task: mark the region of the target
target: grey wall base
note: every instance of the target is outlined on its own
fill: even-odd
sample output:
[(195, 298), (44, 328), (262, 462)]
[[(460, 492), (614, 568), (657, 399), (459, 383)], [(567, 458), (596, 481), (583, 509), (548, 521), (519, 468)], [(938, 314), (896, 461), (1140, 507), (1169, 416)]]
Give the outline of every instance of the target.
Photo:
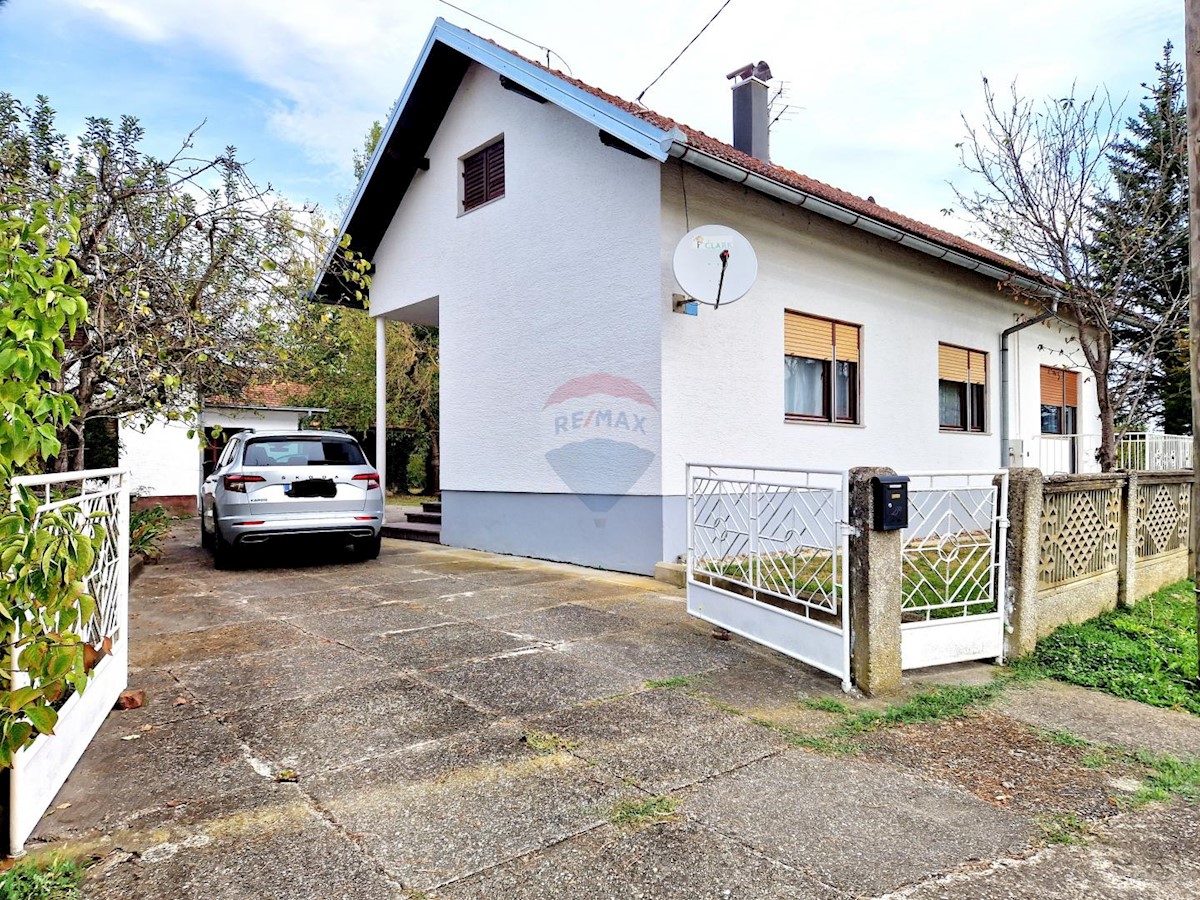
[[(456, 491), (442, 490), (442, 544), (564, 562), (615, 571), (653, 575), (656, 562), (673, 559), (686, 551), (686, 503), (685, 498), (637, 495), (608, 496), (592, 495)], [(664, 541), (665, 529), (671, 546)]]

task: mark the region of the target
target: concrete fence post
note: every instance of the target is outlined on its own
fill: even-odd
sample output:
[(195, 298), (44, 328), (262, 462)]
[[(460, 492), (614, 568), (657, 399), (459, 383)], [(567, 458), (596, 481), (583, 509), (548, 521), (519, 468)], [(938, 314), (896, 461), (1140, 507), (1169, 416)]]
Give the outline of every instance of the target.
[(1118, 554), (1118, 593), (1117, 604), (1121, 607), (1132, 607), (1138, 599), (1137, 586), (1137, 550), (1139, 477), (1131, 472), (1124, 477), (1121, 500), (1121, 511)]
[(1010, 468), (1009, 475), (1008, 517), (1009, 525), (1005, 558), (1007, 572), (1005, 605), (1007, 616), (1005, 658), (1012, 660), (1034, 651), (1038, 635), (1037, 595), (1044, 479), (1038, 468)]
[(852, 635), (851, 666), (855, 685), (868, 696), (885, 694), (898, 688), (901, 676), (902, 539), (900, 531), (878, 532), (872, 530), (873, 512), (872, 478), (896, 475), (893, 469), (862, 467), (850, 470), (849, 521), (858, 533), (851, 536), (849, 569)]

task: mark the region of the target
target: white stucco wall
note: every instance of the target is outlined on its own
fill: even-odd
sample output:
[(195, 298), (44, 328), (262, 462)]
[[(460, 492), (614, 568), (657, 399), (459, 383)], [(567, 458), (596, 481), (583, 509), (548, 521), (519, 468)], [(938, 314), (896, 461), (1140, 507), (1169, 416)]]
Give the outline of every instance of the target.
[[(1000, 466), (999, 403), (1000, 393), (999, 334), (1020, 318), (1023, 308), (999, 292), (991, 281), (732, 185), (719, 183), (690, 168), (685, 171), (689, 226), (717, 223), (734, 227), (750, 238), (759, 259), (759, 278), (749, 295), (718, 310), (702, 307), (697, 318), (671, 312), (671, 293), (679, 291), (670, 269), (677, 240), (686, 232), (679, 163), (672, 161), (662, 168), (661, 314), (663, 337), (663, 487), (665, 495), (684, 493), (684, 463), (692, 461), (841, 469), (856, 466), (890, 466), (899, 471), (993, 468)], [(789, 309), (861, 324), (860, 426), (785, 422), (784, 413), (783, 310)], [(938, 428), (937, 348), (940, 341), (988, 352), (988, 434), (943, 433)], [(1036, 437), (1040, 430), (1039, 364), (1062, 366), (1071, 364), (1069, 329), (1040, 324), (1013, 337), (1015, 437)], [(1099, 433), (1092, 385), (1081, 376), (1080, 432)]]
[[(418, 172), (376, 255), (371, 314), (394, 312), (436, 297), (439, 312), (441, 377), (441, 479), (443, 491), (659, 494), (660, 339), (659, 164), (601, 145), (597, 129), (550, 103), (541, 104), (502, 88), (495, 72), (472, 65), (428, 151), (429, 171)], [(458, 160), (502, 134), (505, 142), (506, 193), (502, 199), (460, 215)], [(628, 459), (621, 453), (601, 454), (565, 479), (547, 455), (585, 438), (604, 435), (626, 445), (630, 454), (652, 453), (654, 460), (631, 486)], [(548, 399), (566, 382), (599, 374), (611, 375), (645, 391), (651, 403), (599, 391), (595, 380), (546, 409)], [(615, 424), (623, 412), (630, 425), (640, 415), (641, 430), (597, 429), (598, 416), (611, 415)]]
[[(187, 435), (192, 426), (183, 422), (170, 422), (159, 418), (144, 426), (123, 422), (119, 424), (120, 464), (130, 469), (132, 490), (142, 497), (190, 496), (197, 494), (200, 481), (201, 461), (199, 437)], [(203, 427), (225, 427), (271, 429), (295, 429), (299, 427), (301, 412), (280, 410), (251, 410), (223, 407), (206, 407), (202, 416)]]

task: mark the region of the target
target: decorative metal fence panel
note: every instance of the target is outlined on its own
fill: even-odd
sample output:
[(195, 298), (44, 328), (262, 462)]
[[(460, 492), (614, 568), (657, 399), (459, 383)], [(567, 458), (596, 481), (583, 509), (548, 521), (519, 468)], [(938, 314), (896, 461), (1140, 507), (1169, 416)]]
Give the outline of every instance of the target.
[(1122, 435), (1118, 445), (1118, 463), (1120, 468), (1136, 471), (1170, 471), (1191, 469), (1193, 465), (1193, 438), (1189, 435), (1176, 435), (1148, 432), (1133, 432)]
[[(106, 533), (97, 551), (94, 567), (85, 581), (86, 590), (96, 599), (96, 614), (82, 629), (83, 640), (100, 650), (110, 638), (106, 654), (95, 667), (85, 691), (70, 695), (60, 709), (54, 735), (44, 735), (14, 756), (9, 779), (9, 854), (20, 855), (26, 840), (84, 752), (128, 681), (128, 616), (129, 486), (127, 473), (119, 468), (36, 476), (22, 476), (14, 479), (14, 501), (21, 487), (34, 491), (40, 498), (37, 517), (55, 509), (73, 511), (74, 521), (93, 531), (100, 526)], [(13, 683), (28, 681), (17, 667), (17, 654), (11, 653)]]
[(1045, 588), (1117, 570), (1119, 561), (1121, 505), (1121, 484), (1061, 489), (1047, 483), (1044, 494), (1039, 551), (1039, 586)]
[(1150, 483), (1138, 484), (1135, 509), (1136, 543), (1136, 554), (1138, 559), (1150, 558), (1162, 554), (1187, 549), (1190, 518), (1191, 485), (1187, 483)]
[(849, 687), (849, 632), (846, 572), (849, 533), (847, 525), (848, 474), (842, 471), (773, 469), (693, 464), (687, 470), (689, 497), (688, 607), (692, 614), (843, 678), (844, 687)]
[(914, 668), (981, 658), (1000, 658), (1003, 654), (1004, 615), (1000, 599), (1004, 593), (1005, 576), (1003, 547), (1007, 530), (1007, 473), (1003, 470), (969, 472), (919, 473), (909, 475), (909, 524), (902, 534), (902, 668)]

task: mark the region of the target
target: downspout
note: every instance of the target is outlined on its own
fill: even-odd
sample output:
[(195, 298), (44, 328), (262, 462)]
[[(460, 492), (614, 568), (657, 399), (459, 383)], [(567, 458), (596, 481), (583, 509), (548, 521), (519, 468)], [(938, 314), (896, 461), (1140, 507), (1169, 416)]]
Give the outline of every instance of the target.
[(1010, 391), (1009, 360), (1009, 337), (1013, 334), (1057, 315), (1058, 299), (1053, 297), (1049, 310), (1033, 318), (1017, 324), (1003, 331), (1000, 338), (1000, 358), (1001, 380), (1000, 410), (1001, 466), (1007, 468), (1013, 464), (1010, 458), (1011, 444), (1009, 428), (1009, 397)]

